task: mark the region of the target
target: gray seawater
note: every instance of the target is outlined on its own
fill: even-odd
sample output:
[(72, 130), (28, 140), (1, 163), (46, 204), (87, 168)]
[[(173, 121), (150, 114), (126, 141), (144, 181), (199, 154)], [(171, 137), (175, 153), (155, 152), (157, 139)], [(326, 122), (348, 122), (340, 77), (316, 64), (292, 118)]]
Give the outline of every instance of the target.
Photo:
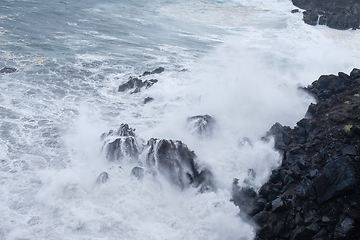
[[(261, 136), (276, 122), (292, 126), (303, 117), (308, 105), (313, 99), (297, 91), (298, 84), (307, 85), (323, 74), (350, 72), (353, 67), (360, 67), (360, 37), (358, 31), (338, 31), (319, 26), (315, 27), (304, 25), (301, 14), (290, 14), (293, 7), (289, 1), (262, 0), (204, 1), (188, 0), (120, 1), (2, 0), (0, 11), (0, 67), (9, 66), (19, 69), (14, 74), (0, 74), (0, 215), (0, 239), (207, 239), (253, 239), (255, 227), (238, 218), (238, 210), (230, 201), (232, 178), (245, 179), (248, 169), (253, 168), (257, 174), (252, 186), (258, 188), (279, 163), (280, 157), (273, 149), (272, 143), (260, 142)], [(181, 140), (198, 155), (200, 161), (209, 166), (217, 179), (218, 191), (198, 194), (196, 189), (178, 190), (161, 179), (145, 178), (141, 183), (130, 175), (131, 165), (121, 165), (107, 162), (101, 150), (100, 134), (116, 128), (122, 123), (128, 123), (142, 139), (157, 138)], [(215, 136), (211, 139), (199, 140), (186, 130), (185, 118), (200, 114), (209, 114), (215, 117), (218, 124)], [(131, 76), (136, 76), (161, 66), (166, 69), (163, 73), (149, 77), (160, 81), (152, 87), (137, 94), (118, 93), (116, 88)], [(96, 179), (103, 170), (109, 172), (111, 178), (106, 184), (96, 185)], [(244, 137), (250, 138), (253, 144), (240, 147), (238, 143)], [(144, 105), (143, 99), (152, 96), (154, 101)]]

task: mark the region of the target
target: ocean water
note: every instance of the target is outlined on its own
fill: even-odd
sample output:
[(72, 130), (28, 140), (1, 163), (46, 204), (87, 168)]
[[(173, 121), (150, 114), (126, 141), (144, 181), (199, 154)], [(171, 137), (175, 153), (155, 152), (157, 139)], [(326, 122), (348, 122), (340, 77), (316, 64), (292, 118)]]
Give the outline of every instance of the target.
[[(280, 161), (280, 156), (273, 148), (273, 142), (266, 143), (259, 140), (275, 122), (292, 126), (303, 117), (312, 98), (297, 90), (299, 85), (306, 86), (323, 74), (343, 72), (348, 73), (355, 67), (360, 67), (360, 31), (339, 31), (320, 26), (313, 27), (304, 24), (300, 13), (290, 14), (295, 7), (287, 0), (227, 0), (221, 1), (177, 0), (106, 0), (102, 1), (84, 0), (73, 1), (57, 0), (2, 0), (0, 11), (0, 67), (9, 66), (19, 69), (14, 74), (0, 74), (0, 239), (144, 239), (245, 240), (254, 238), (256, 227), (238, 217), (239, 209), (231, 203), (231, 183), (235, 177), (242, 182), (247, 176), (248, 169), (254, 169), (256, 177), (251, 184), (257, 190)], [(200, 162), (208, 166), (214, 174), (218, 191), (199, 194), (195, 188), (180, 190), (161, 178), (145, 177), (142, 182), (130, 175), (132, 165), (106, 161), (102, 149), (101, 134), (117, 128), (123, 122), (136, 129), (138, 137), (147, 140), (152, 138), (180, 140), (196, 153)], [(212, 115), (217, 121), (214, 137), (200, 140), (186, 130), (186, 117), (202, 114)], [(146, 79), (156, 78), (160, 81), (152, 87), (135, 94), (117, 92), (117, 88), (131, 76), (137, 76), (161, 66), (165, 68), (164, 73), (143, 77)], [(104, 171), (109, 173), (109, 181), (104, 184), (96, 184), (96, 178)], [(238, 145), (244, 137), (249, 138), (253, 144)], [(154, 101), (143, 105), (145, 97), (153, 97)]]

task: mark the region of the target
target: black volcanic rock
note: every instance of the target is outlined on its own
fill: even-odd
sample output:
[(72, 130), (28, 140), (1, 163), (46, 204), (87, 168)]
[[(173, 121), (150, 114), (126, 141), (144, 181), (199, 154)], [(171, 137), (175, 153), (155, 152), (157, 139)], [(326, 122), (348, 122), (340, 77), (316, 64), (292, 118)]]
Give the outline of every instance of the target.
[(104, 142), (103, 150), (105, 151), (106, 157), (109, 161), (121, 161), (126, 158), (128, 159), (132, 159), (133, 161), (137, 161), (141, 147), (137, 141), (135, 133), (135, 129), (130, 128), (127, 124), (121, 124), (118, 130), (114, 131), (112, 130), (107, 134), (102, 134), (101, 138)]
[[(180, 141), (161, 139), (161, 140), (152, 138), (146, 144), (144, 140), (138, 138), (135, 133), (135, 129), (130, 128), (127, 124), (121, 124), (119, 130), (112, 130), (107, 133), (102, 134), (101, 138), (104, 143), (103, 150), (107, 159), (111, 162), (117, 162), (121, 164), (134, 165), (130, 173), (140, 180), (144, 178), (145, 174), (161, 175), (172, 184), (182, 189), (190, 187), (199, 188), (199, 192), (210, 191), (215, 190), (214, 180), (211, 171), (205, 166), (200, 164), (196, 154), (188, 148), (185, 144)], [(108, 176), (103, 174), (98, 178), (100, 183)]]
[(194, 152), (189, 150), (187, 146), (180, 141), (176, 141), (161, 139), (150, 139), (147, 144), (145, 152), (146, 154), (146, 163), (147, 167), (155, 172), (159, 172), (167, 178), (175, 185), (176, 185), (183, 189), (191, 185), (195, 187), (200, 187), (200, 191), (212, 190), (213, 188), (211, 172), (205, 168), (201, 168), (196, 162), (197, 157)]
[[(342, 72), (337, 75), (324, 75), (304, 89), (317, 99), (317, 103), (310, 106), (307, 113), (307, 117), (299, 121), (294, 128), (283, 126), (279, 123), (274, 124), (263, 139), (266, 140), (273, 136), (275, 143), (275, 147), (283, 156), (281, 165), (272, 172), (268, 181), (260, 188), (259, 192), (247, 194), (246, 187), (242, 192), (233, 188), (233, 195), (238, 200), (233, 202), (259, 227), (255, 239), (262, 240), (309, 239), (347, 239), (351, 240), (360, 239), (360, 190), (358, 186), (360, 178), (360, 158), (359, 154), (360, 144), (360, 111), (358, 107), (360, 103), (360, 83), (357, 69), (353, 69), (350, 76)], [(263, 202), (256, 211), (247, 211), (243, 209), (254, 209), (254, 203)]]
[(292, 3), (296, 6), (307, 11), (303, 12), (304, 16), (304, 21), (311, 25), (316, 25), (318, 17), (320, 16), (319, 24), (326, 25), (331, 28), (342, 30), (347, 29), (359, 29), (360, 21), (360, 0), (329, 0), (325, 1), (321, 0), (292, 0)]

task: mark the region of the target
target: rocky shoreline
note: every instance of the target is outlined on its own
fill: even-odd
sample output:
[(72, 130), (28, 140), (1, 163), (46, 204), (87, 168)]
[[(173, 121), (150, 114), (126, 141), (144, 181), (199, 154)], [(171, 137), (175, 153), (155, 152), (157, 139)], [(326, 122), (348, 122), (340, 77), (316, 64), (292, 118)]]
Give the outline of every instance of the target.
[(298, 7), (305, 10), (303, 13), (303, 18), (304, 22), (310, 25), (325, 25), (331, 28), (340, 30), (353, 29), (360, 29), (360, 0), (329, 0), (325, 1), (319, 0), (292, 0), (293, 4)]
[(275, 147), (282, 155), (282, 165), (273, 171), (268, 181), (260, 189), (258, 193), (250, 187), (241, 188), (234, 180), (233, 193), (233, 201), (247, 217), (259, 227), (256, 239), (261, 240), (289, 239), (293, 240), (308, 239), (324, 240), (329, 239), (360, 239), (360, 191), (357, 185), (360, 178), (360, 94), (360, 69), (354, 69), (349, 75), (341, 72), (337, 75), (324, 75), (303, 90), (308, 92), (316, 98), (317, 104), (310, 105), (305, 117), (292, 128), (275, 123), (264, 138), (265, 141), (272, 137), (275, 139)]

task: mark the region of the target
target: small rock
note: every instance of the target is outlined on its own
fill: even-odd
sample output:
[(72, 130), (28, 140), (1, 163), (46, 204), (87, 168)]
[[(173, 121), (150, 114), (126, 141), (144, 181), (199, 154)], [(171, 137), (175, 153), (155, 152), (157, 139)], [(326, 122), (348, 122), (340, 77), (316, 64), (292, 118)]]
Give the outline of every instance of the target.
[(347, 145), (342, 148), (341, 149), (341, 153), (344, 155), (351, 155), (356, 156), (357, 154), (356, 146), (354, 145)]
[(150, 102), (154, 100), (154, 98), (150, 97), (148, 97), (144, 99), (143, 103), (145, 104)]
[(355, 79), (360, 77), (360, 69), (355, 68), (351, 71), (350, 76), (352, 79)]
[(0, 72), (1, 73), (13, 73), (17, 71), (17, 69), (12, 67), (5, 67), (1, 69)]
[(346, 238), (350, 231), (354, 228), (354, 224), (355, 222), (352, 218), (348, 217), (346, 217), (342, 220), (340, 220), (336, 226), (334, 234), (334, 238), (337, 239), (346, 239)]
[(299, 9), (295, 9), (291, 10), (291, 13), (296, 13), (300, 12)]
[(133, 168), (131, 172), (133, 176), (134, 175), (138, 180), (142, 180), (145, 174), (145, 170), (141, 167), (140, 167), (137, 166)]
[(281, 198), (280, 197), (278, 198), (273, 201), (272, 202), (272, 211), (277, 212), (278, 212), (282, 211), (285, 207), (285, 206)]
[(104, 172), (100, 174), (96, 180), (96, 183), (98, 184), (102, 184), (106, 182), (107, 182), (107, 181), (109, 178), (109, 174), (106, 172)]

